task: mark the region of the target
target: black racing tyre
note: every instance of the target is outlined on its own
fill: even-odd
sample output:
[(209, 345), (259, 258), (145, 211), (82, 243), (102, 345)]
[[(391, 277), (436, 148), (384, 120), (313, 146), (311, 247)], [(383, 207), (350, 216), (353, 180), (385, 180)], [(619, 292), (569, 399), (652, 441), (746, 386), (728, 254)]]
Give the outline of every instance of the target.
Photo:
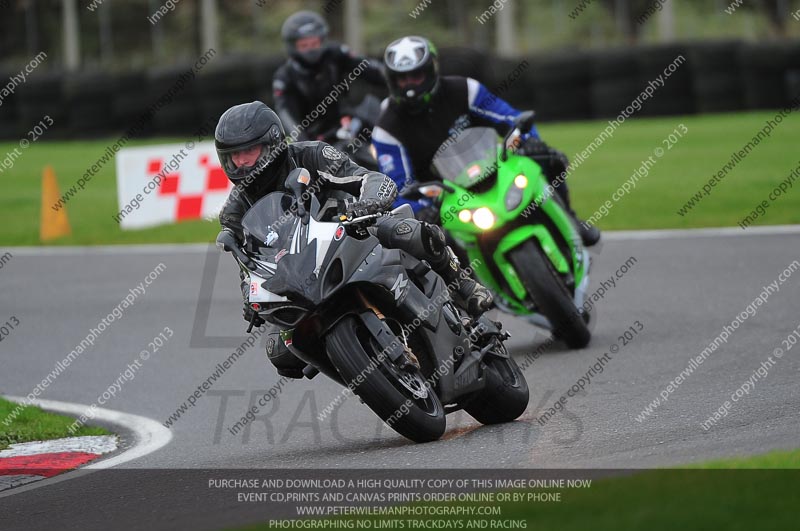
[(429, 442), (439, 439), (445, 431), (446, 422), (444, 409), (438, 397), (428, 384), (420, 371), (401, 370), (387, 356), (381, 361), (377, 361), (381, 348), (358, 318), (349, 316), (342, 319), (326, 337), (326, 346), (329, 358), (342, 377), (343, 381), (352, 383), (354, 393), (383, 420), (401, 435), (416, 442)]
[(509, 258), (521, 280), (537, 308), (546, 316), (553, 326), (555, 335), (564, 341), (570, 348), (577, 349), (585, 347), (591, 339), (591, 333), (584, 318), (576, 307), (568, 290), (560, 278), (558, 273), (538, 245), (529, 239), (509, 253)]
[(474, 418), (483, 424), (495, 424), (513, 421), (523, 414), (529, 404), (529, 390), (525, 377), (513, 358), (498, 357), (490, 355), (484, 358), (486, 386), (482, 391), (478, 393), (464, 406), (464, 410)]

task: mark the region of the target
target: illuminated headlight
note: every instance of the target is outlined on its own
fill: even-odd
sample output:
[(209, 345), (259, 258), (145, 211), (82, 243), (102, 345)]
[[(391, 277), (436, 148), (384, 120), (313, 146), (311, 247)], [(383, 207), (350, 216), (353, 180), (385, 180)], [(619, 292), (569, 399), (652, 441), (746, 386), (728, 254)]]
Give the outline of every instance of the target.
[(523, 192), (521, 188), (516, 186), (512, 186), (508, 190), (505, 196), (504, 201), (504, 205), (507, 211), (511, 212), (520, 206), (523, 196)]
[(526, 176), (524, 174), (520, 174), (516, 176), (514, 180), (514, 184), (517, 188), (522, 189), (526, 188), (528, 184), (528, 180)]
[(481, 207), (475, 211), (472, 217), (475, 225), (479, 228), (483, 230), (488, 230), (494, 225), (495, 221), (495, 217), (489, 208), (485, 207)]
[(470, 222), (472, 218), (472, 214), (470, 210), (461, 210), (458, 215), (459, 220), (463, 223), (468, 223)]

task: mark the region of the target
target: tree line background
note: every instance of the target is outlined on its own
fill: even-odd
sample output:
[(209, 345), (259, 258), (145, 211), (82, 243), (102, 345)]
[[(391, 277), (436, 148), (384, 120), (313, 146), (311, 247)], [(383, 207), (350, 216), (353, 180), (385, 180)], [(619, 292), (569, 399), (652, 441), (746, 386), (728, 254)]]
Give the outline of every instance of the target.
[[(657, 12), (641, 25), (636, 19), (660, 2), (653, 0), (591, 0), (581, 13), (574, 12), (582, 0), (507, 0), (502, 4), (513, 10), (513, 54), (521, 56), (567, 50), (600, 49), (642, 44), (728, 39), (761, 42), (800, 38), (800, 14), (799, 0), (745, 0), (732, 15), (725, 12), (730, 0), (667, 0), (671, 19), (664, 24), (663, 12)], [(94, 0), (95, 10), (89, 10), (92, 0), (0, 0), (0, 67), (14, 67), (24, 63), (41, 50), (49, 54), (47, 69), (56, 69), (63, 64), (64, 2), (76, 1), (80, 44), (80, 68), (122, 71), (185, 62), (200, 55), (203, 49), (201, 0), (177, 0), (175, 9), (153, 26), (147, 19), (167, 0)], [(442, 46), (465, 46), (486, 52), (494, 51), (499, 31), (493, 16), (483, 25), (476, 19), (491, 6), (491, 0), (430, 0), (427, 6), (419, 0), (358, 0), (357, 4), (361, 37), (358, 50), (378, 57), (389, 40), (409, 33), (427, 36)], [(218, 52), (228, 55), (250, 54), (269, 55), (281, 54), (280, 27), (287, 16), (300, 9), (316, 10), (328, 18), (334, 39), (344, 40), (348, 0), (212, 0), (216, 7)], [(414, 17), (412, 10), (424, 6)]]

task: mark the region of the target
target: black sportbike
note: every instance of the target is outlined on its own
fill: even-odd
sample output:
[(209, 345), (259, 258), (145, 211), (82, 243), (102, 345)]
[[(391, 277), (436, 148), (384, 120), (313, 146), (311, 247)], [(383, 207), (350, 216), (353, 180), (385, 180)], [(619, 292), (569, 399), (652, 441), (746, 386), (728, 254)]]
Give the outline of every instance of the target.
[(233, 254), (250, 278), (249, 304), (265, 320), (289, 331), (281, 335), (291, 351), (308, 365), (303, 372), (309, 379), (321, 372), (342, 385), (347, 386), (390, 427), (416, 443), (440, 439), (446, 428), (445, 414), (463, 409), (484, 425), (512, 421), (524, 413), (530, 396), (525, 378), (503, 344), (508, 334), (486, 317), (472, 319), (454, 305), (443, 279), (433, 272), (427, 262), (418, 260), (402, 250), (384, 248), (368, 228), (385, 215), (411, 217), (410, 208), (400, 208), (389, 214), (374, 214), (351, 219), (340, 216), (335, 205), (320, 205), (318, 198), (308, 192), (308, 170), (296, 169), (287, 177), (287, 192), (274, 192), (260, 199), (242, 218), (246, 241), (242, 249), (228, 231), (222, 231), (217, 239), (218, 246)]

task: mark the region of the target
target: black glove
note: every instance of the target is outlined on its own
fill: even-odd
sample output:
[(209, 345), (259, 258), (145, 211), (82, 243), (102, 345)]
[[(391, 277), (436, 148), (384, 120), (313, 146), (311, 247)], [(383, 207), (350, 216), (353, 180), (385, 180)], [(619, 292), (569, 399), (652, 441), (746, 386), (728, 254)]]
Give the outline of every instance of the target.
[(440, 210), (438, 206), (427, 206), (416, 212), (415, 216), (417, 220), (431, 224), (436, 225), (440, 225), (441, 221)]
[(532, 157), (549, 157), (551, 150), (548, 145), (539, 138), (529, 137), (518, 150), (516, 154)]
[(347, 217), (351, 219), (372, 214), (380, 210), (378, 201), (374, 200), (359, 200), (361, 201), (356, 201), (347, 205), (346, 213)]

